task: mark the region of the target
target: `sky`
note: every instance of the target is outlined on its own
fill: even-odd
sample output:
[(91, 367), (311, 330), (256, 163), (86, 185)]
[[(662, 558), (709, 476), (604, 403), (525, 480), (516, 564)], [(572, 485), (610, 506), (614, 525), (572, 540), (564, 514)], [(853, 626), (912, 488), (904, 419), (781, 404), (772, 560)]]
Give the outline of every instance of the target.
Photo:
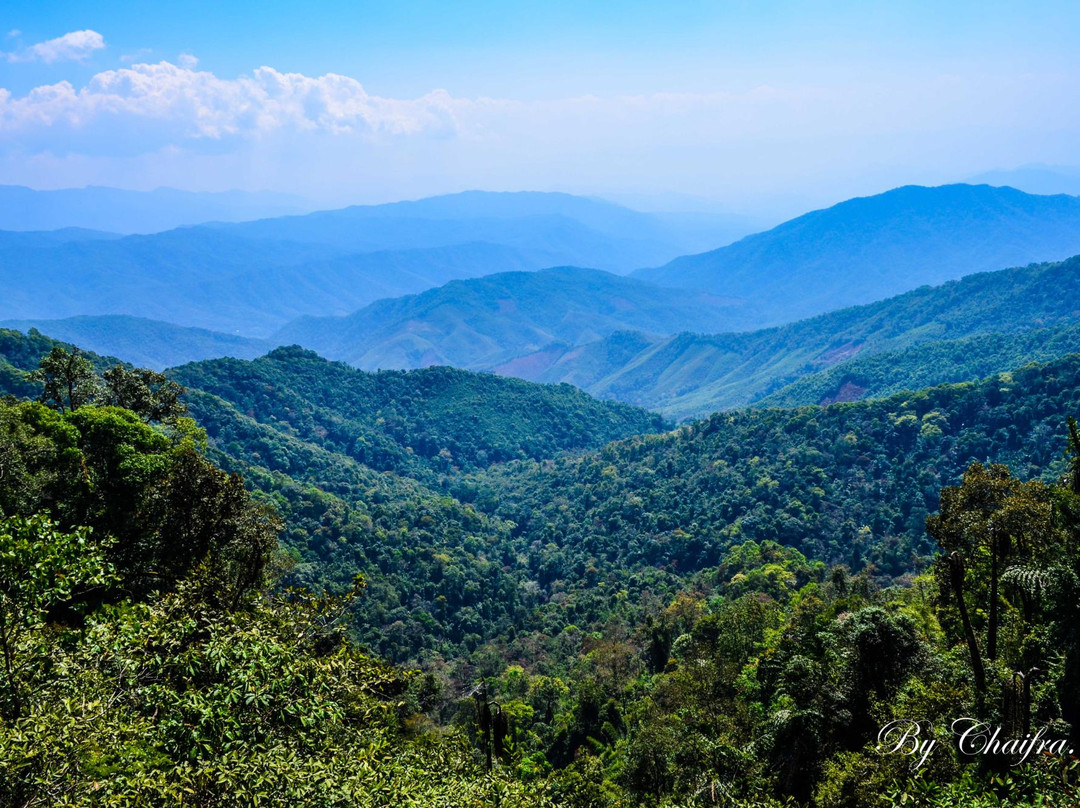
[(324, 204), (390, 201), (468, 189), (565, 191), (631, 201), (640, 208), (700, 208), (754, 213), (811, 207), (908, 183), (941, 184), (989, 171), (1031, 165), (1080, 166), (1080, 52), (1073, 40), (1080, 27), (1080, 4), (1073, 2), (687, 2), (510, 2), (283, 2), (8, 0), (0, 6), (0, 183), (52, 188), (100, 185), (139, 189), (167, 186), (195, 190), (269, 190), (298, 194)]

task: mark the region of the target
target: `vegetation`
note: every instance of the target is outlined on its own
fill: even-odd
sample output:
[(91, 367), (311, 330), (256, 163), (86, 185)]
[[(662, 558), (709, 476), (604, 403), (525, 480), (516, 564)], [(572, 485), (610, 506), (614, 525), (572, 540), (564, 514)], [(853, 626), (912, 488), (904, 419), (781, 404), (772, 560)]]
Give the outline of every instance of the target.
[(859, 569), (872, 564), (877, 574), (898, 578), (921, 567), (934, 548), (924, 529), (925, 518), (937, 509), (939, 489), (956, 482), (970, 462), (990, 459), (1007, 464), (1023, 478), (1059, 472), (1061, 423), (1080, 407), (1080, 355), (1033, 366), (973, 384), (943, 386), (876, 401), (793, 409), (756, 409), (725, 412), (666, 434), (634, 438), (608, 445), (598, 452), (546, 461), (514, 463), (466, 478), (451, 490), (460, 499), (516, 524), (515, 533), (527, 544), (538, 547), (532, 558), (537, 566), (544, 555), (560, 558), (557, 568), (566, 569), (590, 559), (622, 569), (642, 565), (687, 573), (718, 565), (729, 547), (747, 540), (780, 542), (818, 559)]
[(169, 375), (185, 385), (213, 394), (258, 421), (334, 452), (350, 456), (375, 470), (421, 473), (421, 469), (474, 469), (512, 459), (552, 457), (561, 451), (596, 448), (614, 439), (661, 429), (663, 422), (658, 416), (624, 404), (599, 402), (568, 385), (544, 386), (439, 367), (410, 372), (388, 371), (372, 374), (357, 371), (343, 364), (328, 362), (312, 352), (295, 347), (278, 349), (256, 361), (220, 360), (194, 364), (173, 370)]
[[(1078, 282), (1080, 257), (1061, 262), (972, 275), (937, 287), (925, 287), (873, 304), (840, 310), (778, 328), (735, 334), (698, 335), (685, 333), (663, 338), (621, 333), (592, 344), (547, 355), (534, 373), (523, 359), (515, 364), (513, 374), (544, 382), (568, 381), (601, 398), (613, 398), (652, 408), (679, 419), (707, 416), (716, 410), (762, 403), (764, 397), (813, 374), (823, 374), (768, 403), (791, 405), (834, 399), (843, 387), (842, 374), (849, 361), (855, 373), (865, 371), (880, 394), (932, 385), (968, 381), (985, 369), (988, 374), (1058, 357), (1075, 349), (1075, 333), (1066, 327), (1077, 324), (1077, 313), (1066, 297), (1052, 292)], [(889, 379), (878, 353), (890, 353), (900, 361), (895, 379)], [(975, 351), (954, 365), (959, 350)], [(986, 335), (987, 339), (961, 343), (953, 341)], [(1053, 328), (1041, 335), (1028, 332)]]
[[(541, 805), (541, 793), (501, 773), (485, 773), (466, 745), (409, 730), (408, 675), (371, 658), (347, 641), (340, 626), (344, 604), (290, 590), (268, 598), (263, 587), (276, 525), (236, 482), (191, 453), (191, 429), (157, 430), (123, 409), (85, 405), (63, 414), (29, 403), (0, 405), (0, 455), (9, 463), (2, 474), (0, 525), (0, 805), (357, 805)], [(179, 490), (196, 512), (152, 505)], [(90, 468), (84, 480), (64, 466)], [(130, 501), (141, 503), (134, 520)], [(122, 455), (121, 463), (99, 462)]]
[(1080, 351), (1080, 323), (1015, 333), (988, 334), (964, 339), (932, 341), (902, 350), (859, 356), (805, 377), (755, 402), (755, 406), (787, 407), (886, 397), (905, 391), (913, 391), (945, 382), (973, 381), (1021, 367), (1032, 362), (1045, 362)]
[[(986, 379), (856, 404), (727, 412), (666, 434), (636, 435), (594, 449), (615, 431), (657, 424), (640, 411), (591, 402), (576, 392), (442, 370), (366, 375), (293, 347), (254, 362), (220, 361), (188, 366), (169, 379), (64, 349), (39, 336), (9, 341), (11, 375), (37, 351), (38, 375), (19, 378), (44, 400), (0, 402), (0, 629), (0, 805), (298, 805), (821, 806), (1070, 804), (1078, 799), (1076, 765), (1063, 753), (1079, 740), (1080, 432), (1065, 423), (1080, 407), (1080, 356)], [(959, 716), (976, 716), (1018, 739), (1037, 730), (1061, 742), (1050, 755), (979, 755), (957, 748), (948, 725)], [(932, 722), (924, 737), (939, 741), (923, 763), (878, 741), (883, 725), (918, 717)]]

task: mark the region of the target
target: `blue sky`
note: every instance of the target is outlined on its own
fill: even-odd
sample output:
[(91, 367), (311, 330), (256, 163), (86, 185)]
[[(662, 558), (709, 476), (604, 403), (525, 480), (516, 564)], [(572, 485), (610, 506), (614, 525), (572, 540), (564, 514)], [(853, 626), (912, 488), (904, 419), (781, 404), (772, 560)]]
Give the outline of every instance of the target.
[(124, 187), (261, 188), (301, 193), (329, 203), (397, 199), (468, 188), (564, 190), (638, 199), (686, 197), (739, 210), (826, 202), (907, 182), (935, 183), (1024, 164), (1080, 165), (1080, 57), (1071, 39), (1080, 28), (1080, 3), (1016, 3), (486, 2), (95, 2), (7, 2), (0, 10), (0, 180), (47, 188), (102, 183)]

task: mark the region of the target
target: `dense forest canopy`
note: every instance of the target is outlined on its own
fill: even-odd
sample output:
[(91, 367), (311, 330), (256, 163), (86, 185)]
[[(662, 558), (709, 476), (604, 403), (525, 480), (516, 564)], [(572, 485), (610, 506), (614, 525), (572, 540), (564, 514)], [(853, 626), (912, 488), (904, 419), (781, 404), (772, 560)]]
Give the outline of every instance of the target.
[[(1071, 356), (973, 382), (850, 404), (730, 411), (665, 433), (655, 416), (578, 393), (448, 369), (367, 375), (295, 348), (259, 360), (198, 362), (162, 376), (68, 349), (42, 336), (1, 332), (0, 380), (10, 395), (0, 406), (0, 557), (7, 586), (0, 588), (6, 657), (0, 706), (0, 799), (6, 805), (69, 804), (678, 805), (881, 805), (917, 794), (927, 806), (1026, 805), (1037, 799), (1075, 800), (1075, 765), (1056, 756), (965, 758), (950, 740), (949, 720), (971, 714), (1020, 737), (1035, 727), (1075, 745), (1079, 687), (1080, 435), (1066, 423), (1080, 408), (1080, 356)], [(931, 719), (939, 747), (921, 768), (876, 746), (880, 726), (915, 716)]]

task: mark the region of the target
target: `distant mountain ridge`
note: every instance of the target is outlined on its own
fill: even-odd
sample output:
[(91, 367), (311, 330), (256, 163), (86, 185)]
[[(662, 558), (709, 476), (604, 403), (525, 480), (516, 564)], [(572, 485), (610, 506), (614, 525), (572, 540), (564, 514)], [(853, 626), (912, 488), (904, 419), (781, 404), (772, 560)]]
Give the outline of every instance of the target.
[(94, 231), (66, 230), (47, 233), (0, 232), (0, 286), (8, 293), (0, 298), (0, 319), (24, 320), (55, 319), (83, 315), (128, 315), (256, 338), (264, 337), (293, 319), (306, 315), (340, 315), (353, 312), (379, 299), (417, 293), (454, 279), (572, 264), (626, 270), (646, 264), (651, 257), (677, 255), (683, 245), (709, 231), (707, 220), (696, 220), (697, 237), (668, 220), (601, 201), (560, 194), (492, 194), (476, 192), (390, 205), (362, 207), (239, 224), (214, 224), (125, 237)]
[(418, 200), (375, 205), (365, 205), (251, 222), (213, 226), (249, 238), (271, 238), (328, 245), (353, 252), (428, 247), (476, 241), (510, 245), (523, 249), (548, 251), (561, 257), (556, 263), (626, 272), (648, 264), (651, 256), (675, 255), (689, 243), (726, 243), (734, 233), (721, 217), (656, 215), (635, 211), (604, 200), (549, 192), (491, 192), (470, 191)]
[(636, 271), (633, 276), (664, 285), (703, 290), (745, 298), (757, 304), (765, 315), (762, 326), (780, 324), (848, 306), (880, 300), (926, 284), (938, 284), (973, 273), (1041, 261), (1058, 260), (1080, 253), (1080, 198), (1063, 195), (1039, 197), (1006, 187), (950, 185), (937, 187), (906, 186), (874, 196), (852, 199), (827, 209), (811, 212), (771, 229), (707, 253), (681, 257), (661, 267)]
[(1032, 194), (1052, 195), (1059, 194), (1080, 195), (1080, 168), (1068, 166), (1053, 166), (1034, 164), (1010, 170), (998, 169), (984, 172), (965, 180), (971, 184), (987, 184), (995, 186), (1008, 186)]
[(253, 359), (269, 351), (274, 346), (268, 341), (258, 340), (201, 329), (178, 326), (168, 323), (123, 315), (105, 315), (97, 317), (83, 316), (54, 320), (8, 321), (0, 322), (0, 327), (27, 333), (32, 328), (53, 338), (101, 355), (118, 357), (131, 364), (160, 371), (184, 363), (227, 356), (239, 359)]
[(275, 333), (271, 339), (280, 344), (296, 343), (364, 369), (413, 368), (441, 364), (474, 369), (490, 368), (520, 356), (556, 345), (580, 345), (629, 328), (662, 334), (685, 328), (711, 331), (743, 327), (754, 321), (754, 313), (737, 299), (664, 288), (598, 270), (562, 267), (532, 272), (503, 273), (448, 284), (417, 295), (380, 301), (345, 317), (300, 319)]

